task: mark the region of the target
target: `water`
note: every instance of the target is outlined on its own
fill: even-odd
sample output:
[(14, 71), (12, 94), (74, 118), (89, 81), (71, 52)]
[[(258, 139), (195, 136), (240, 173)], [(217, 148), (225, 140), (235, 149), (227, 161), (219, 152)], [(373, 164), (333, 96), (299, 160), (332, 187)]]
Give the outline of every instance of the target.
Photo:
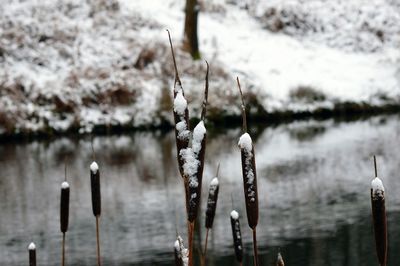
[[(279, 248), (288, 265), (376, 265), (370, 213), (370, 182), (374, 173), (371, 155), (378, 154), (378, 171), (386, 186), (389, 229), (389, 265), (400, 265), (400, 256), (396, 249), (400, 246), (400, 229), (397, 225), (400, 218), (400, 156), (397, 150), (400, 145), (400, 120), (396, 115), (349, 122), (321, 121), (305, 121), (253, 130), (259, 185), (260, 217), (258, 232), (260, 258), (263, 265), (273, 265)], [(18, 144), (10, 142), (0, 144), (0, 265), (27, 265), (27, 246), (32, 239), (37, 244), (39, 265), (59, 265), (61, 254), (61, 235), (59, 231), (59, 203), (60, 185), (64, 177), (64, 159), (68, 161), (68, 180), (71, 186), (70, 227), (67, 236), (67, 265), (95, 265), (95, 220), (92, 214), (90, 197), (89, 166), (92, 159), (90, 139), (59, 138), (49, 141), (35, 141)], [(173, 245), (176, 229), (186, 238), (183, 187), (177, 168), (175, 140), (172, 132), (166, 134), (141, 132), (130, 135), (101, 137), (94, 138), (94, 147), (100, 167), (102, 182), (101, 246), (104, 265), (173, 265)], [(239, 150), (236, 145), (241, 130), (233, 129), (209, 134), (204, 174), (203, 207), (200, 223), (204, 223), (204, 207), (208, 185), (220, 162), (220, 195), (214, 227), (211, 233), (208, 253), (209, 265), (235, 265), (233, 253), (229, 214), (232, 208), (231, 194), (234, 207), (241, 215), (242, 233), (246, 252), (245, 265), (251, 265), (251, 235), (245, 215)], [(197, 236), (197, 243), (204, 241), (205, 232), (200, 225), (201, 232)]]

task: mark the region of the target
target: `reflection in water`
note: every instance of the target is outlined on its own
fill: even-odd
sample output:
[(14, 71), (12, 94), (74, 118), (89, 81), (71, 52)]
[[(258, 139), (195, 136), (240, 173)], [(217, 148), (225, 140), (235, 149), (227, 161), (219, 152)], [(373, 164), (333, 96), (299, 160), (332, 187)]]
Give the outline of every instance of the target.
[[(259, 181), (260, 219), (258, 230), (262, 265), (273, 265), (279, 247), (288, 265), (376, 265), (370, 214), (369, 185), (373, 175), (371, 155), (376, 153), (379, 157), (379, 171), (387, 188), (389, 218), (389, 265), (400, 265), (400, 257), (394, 248), (400, 246), (400, 230), (396, 225), (400, 218), (400, 183), (398, 179), (400, 156), (396, 149), (400, 143), (398, 132), (400, 125), (398, 117), (376, 117), (368, 120), (348, 123), (307, 121), (282, 125), (259, 132), (255, 141), (256, 157)], [(53, 141), (38, 141), (22, 144), (4, 143), (0, 145), (0, 265), (22, 265), (27, 263), (27, 245), (33, 239), (37, 244), (39, 265), (59, 265), (61, 250), (61, 234), (59, 230), (59, 189), (64, 177), (64, 160), (68, 161), (68, 180), (71, 185), (70, 229), (67, 235), (67, 260), (69, 265), (95, 265), (95, 222), (91, 211), (89, 169), (92, 158), (90, 139), (59, 138)], [(94, 146), (102, 177), (103, 210), (101, 220), (101, 239), (104, 265), (171, 265), (173, 257), (173, 246), (176, 228), (185, 236), (185, 223), (183, 186), (178, 173), (173, 133), (163, 134), (142, 132), (127, 136), (95, 137)], [(246, 224), (239, 151), (237, 145), (240, 129), (211, 136), (208, 141), (204, 174), (203, 213), (208, 185), (220, 161), (220, 199), (209, 245), (209, 265), (235, 265), (230, 231), (229, 214), (232, 208), (231, 195), (233, 195), (233, 205), (241, 214), (247, 264), (251, 262), (251, 232)], [(197, 242), (204, 241), (204, 230), (197, 236)]]

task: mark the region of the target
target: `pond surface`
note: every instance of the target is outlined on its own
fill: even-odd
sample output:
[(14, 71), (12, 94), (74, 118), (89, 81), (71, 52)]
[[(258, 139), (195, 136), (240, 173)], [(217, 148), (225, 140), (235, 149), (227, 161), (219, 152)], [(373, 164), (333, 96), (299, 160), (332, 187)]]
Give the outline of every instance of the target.
[[(371, 155), (378, 154), (378, 171), (386, 187), (389, 228), (389, 265), (400, 265), (400, 225), (400, 152), (400, 119), (396, 115), (349, 122), (323, 121), (303, 121), (255, 130), (252, 133), (255, 144), (260, 204), (260, 219), (257, 231), (261, 265), (273, 265), (279, 248), (287, 265), (377, 265), (370, 216), (370, 182), (374, 173)], [(27, 265), (27, 247), (30, 241), (36, 241), (39, 265), (60, 265), (62, 236), (59, 231), (59, 201), (60, 185), (64, 178), (64, 161), (67, 156), (67, 174), (71, 189), (70, 226), (67, 235), (67, 265), (95, 265), (95, 220), (91, 211), (89, 168), (92, 158), (91, 142), (89, 138), (77, 139), (64, 137), (49, 141), (36, 141), (18, 144), (10, 142), (0, 144), (0, 265)], [(177, 229), (186, 238), (183, 186), (177, 170), (175, 142), (173, 132), (167, 134), (138, 132), (130, 135), (94, 137), (94, 148), (101, 172), (102, 186), (101, 246), (104, 265), (173, 265), (173, 245)], [(210, 236), (207, 265), (235, 265), (233, 253), (229, 214), (233, 206), (240, 214), (246, 256), (244, 265), (252, 265), (252, 241), (245, 214), (241, 171), (240, 152), (236, 145), (241, 131), (236, 129), (209, 134), (204, 172), (201, 216), (197, 243), (204, 241), (204, 208), (209, 184), (220, 162), (220, 194), (214, 226)]]

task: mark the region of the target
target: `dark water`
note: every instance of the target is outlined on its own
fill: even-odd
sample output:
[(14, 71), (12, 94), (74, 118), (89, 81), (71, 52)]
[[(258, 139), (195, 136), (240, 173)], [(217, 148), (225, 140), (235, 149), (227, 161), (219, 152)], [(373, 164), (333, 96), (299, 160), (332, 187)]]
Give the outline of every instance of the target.
[[(317, 121), (298, 122), (254, 131), (260, 202), (260, 222), (257, 228), (262, 265), (273, 265), (279, 248), (287, 265), (377, 265), (371, 226), (369, 188), (373, 173), (372, 154), (378, 154), (379, 174), (383, 179), (386, 188), (389, 228), (389, 265), (400, 265), (400, 225), (400, 172), (399, 137), (400, 121), (399, 117), (375, 117), (367, 120), (352, 122)], [(67, 234), (67, 265), (95, 265), (95, 220), (91, 212), (89, 173), (89, 166), (92, 159), (90, 139), (59, 138), (51, 141), (35, 141), (21, 144), (11, 143), (0, 143), (0, 265), (27, 265), (27, 246), (32, 239), (37, 244), (39, 265), (60, 265), (61, 235), (59, 231), (59, 189), (64, 177), (64, 158), (68, 157), (68, 180), (71, 186), (70, 230)], [(104, 265), (173, 265), (172, 252), (176, 229), (186, 238), (183, 186), (178, 174), (173, 133), (140, 133), (127, 136), (95, 137), (94, 146), (102, 177), (103, 212), (101, 219), (101, 245)], [(231, 194), (234, 207), (240, 213), (246, 257), (245, 265), (251, 265), (251, 232), (247, 226), (245, 215), (239, 150), (237, 145), (240, 129), (209, 134), (204, 174), (203, 207), (208, 185), (216, 170), (217, 164), (221, 162), (220, 177), (220, 196), (214, 228), (210, 236), (208, 265), (235, 265), (233, 254), (229, 214), (232, 209)], [(202, 213), (197, 243), (204, 241), (205, 232), (202, 228), (204, 217)]]

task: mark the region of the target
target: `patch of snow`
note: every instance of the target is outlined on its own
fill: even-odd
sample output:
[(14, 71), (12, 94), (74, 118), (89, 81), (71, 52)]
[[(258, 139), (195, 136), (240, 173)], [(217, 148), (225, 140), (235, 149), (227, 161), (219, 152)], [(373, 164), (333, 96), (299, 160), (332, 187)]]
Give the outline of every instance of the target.
[(94, 161), (93, 161), (90, 166), (90, 169), (93, 174), (96, 174), (99, 168), (97, 163)]
[(371, 186), (373, 194), (374, 194), (380, 191), (380, 192), (384, 192), (385, 191), (382, 180), (378, 177), (376, 177), (372, 180), (371, 185)]
[(35, 250), (36, 248), (36, 244), (35, 246), (34, 242), (31, 242), (28, 247), (29, 250)]
[(211, 180), (210, 185), (211, 186), (218, 186), (219, 184), (218, 178), (216, 177), (215, 177)]
[(182, 140), (187, 139), (190, 137), (190, 132), (187, 128), (186, 120), (185, 122), (184, 120), (179, 122), (176, 125), (176, 129), (178, 132), (178, 138)]
[(189, 253), (188, 249), (184, 247), (183, 240), (181, 236), (178, 236), (176, 241), (175, 242), (174, 247), (176, 251), (178, 251), (179, 258), (181, 258), (184, 266), (188, 266), (188, 253)]
[(253, 147), (252, 140), (249, 134), (248, 133), (244, 133), (240, 138), (238, 144), (238, 146), (242, 149), (243, 149), (248, 152), (251, 152)]
[(201, 144), (203, 140), (206, 133), (206, 129), (204, 125), (204, 121), (200, 121), (196, 126), (193, 131), (192, 148), (193, 152), (197, 155), (198, 155), (202, 147), (201, 148)]
[(239, 213), (237, 211), (233, 210), (230, 214), (231, 218), (235, 220), (239, 219)]
[(187, 107), (187, 102), (183, 95), (182, 91), (179, 91), (176, 96), (174, 100), (174, 111), (179, 115), (183, 116)]
[(61, 187), (62, 189), (66, 189), (70, 187), (69, 186), (68, 182), (64, 181), (63, 183), (62, 181)]

